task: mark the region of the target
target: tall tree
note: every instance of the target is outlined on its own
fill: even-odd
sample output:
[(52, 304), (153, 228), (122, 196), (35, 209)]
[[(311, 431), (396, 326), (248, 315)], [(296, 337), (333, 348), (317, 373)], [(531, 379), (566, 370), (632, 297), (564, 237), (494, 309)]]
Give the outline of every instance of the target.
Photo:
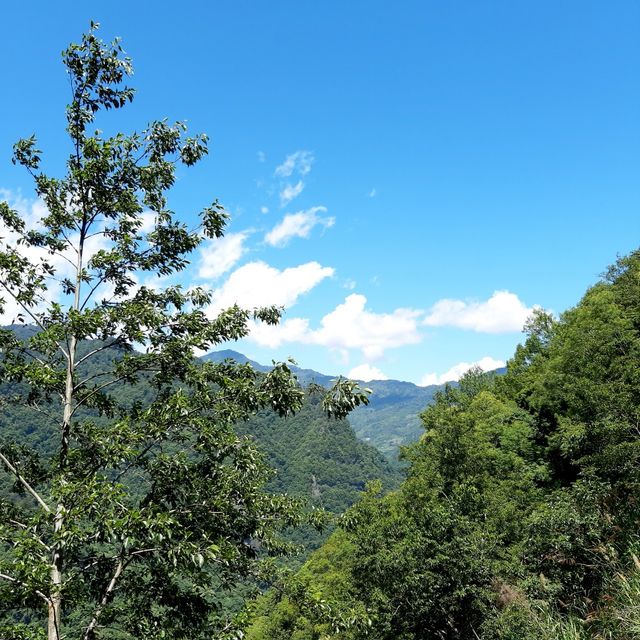
[[(51, 457), (4, 441), (0, 444), (0, 461), (24, 498), (0, 502), (0, 594), (5, 616), (2, 638), (196, 638), (222, 634), (218, 612), (221, 591), (238, 577), (258, 573), (262, 557), (281, 549), (277, 531), (302, 520), (299, 505), (285, 496), (269, 495), (262, 490), (270, 472), (248, 438), (236, 435), (233, 425), (266, 406), (284, 416), (300, 407), (303, 394), (286, 364), (277, 364), (269, 374), (258, 374), (248, 365), (196, 361), (192, 353), (247, 335), (250, 319), (276, 324), (280, 314), (278, 308), (243, 310), (235, 306), (210, 320), (206, 313), (211, 294), (202, 288), (184, 289), (179, 284), (162, 289), (142, 283), (148, 275), (170, 276), (186, 268), (189, 255), (203, 239), (222, 236), (228, 216), (217, 201), (202, 211), (198, 225), (191, 229), (168, 208), (166, 192), (173, 184), (177, 165), (195, 165), (207, 152), (207, 136), (187, 137), (184, 124), (154, 121), (141, 134), (104, 136), (93, 124), (101, 111), (122, 108), (135, 94), (124, 82), (133, 69), (117, 40), (107, 45), (97, 38), (93, 22), (89, 31), (63, 53), (72, 91), (66, 114), (71, 150), (62, 179), (44, 174), (35, 137), (20, 140), (14, 147), (14, 162), (28, 169), (48, 213), (32, 227), (5, 203), (0, 203), (0, 214), (5, 230), (0, 256), (0, 285), (3, 308), (16, 308), (20, 320), (36, 327), (26, 338), (9, 329), (0, 331), (2, 381), (12, 383), (13, 400), (56, 426), (56, 451)], [(325, 400), (325, 409), (339, 417), (367, 398), (352, 382), (340, 379)], [(146, 396), (119, 393), (124, 385), (144, 386)]]

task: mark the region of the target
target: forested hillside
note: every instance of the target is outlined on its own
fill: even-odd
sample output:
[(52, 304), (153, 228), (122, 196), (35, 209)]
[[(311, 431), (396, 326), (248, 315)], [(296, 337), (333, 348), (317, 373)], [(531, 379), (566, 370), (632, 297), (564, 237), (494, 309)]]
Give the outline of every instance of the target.
[(417, 440), (421, 433), (420, 420), (419, 416), (426, 406), (432, 402), (436, 391), (443, 386), (420, 387), (409, 382), (393, 380), (376, 380), (365, 383), (372, 391), (369, 404), (358, 408), (350, 416), (350, 421), (358, 437), (372, 444), (392, 460), (397, 459), (401, 446), (409, 444)]
[[(392, 461), (397, 460), (401, 446), (414, 442), (419, 436), (421, 432), (419, 415), (432, 400), (437, 390), (442, 389), (443, 385), (418, 386), (412, 383), (396, 380), (373, 380), (366, 382), (366, 386), (372, 391), (368, 405), (355, 408), (349, 416), (349, 421), (358, 437), (374, 446)], [(225, 358), (230, 358), (240, 363), (249, 363), (258, 371), (268, 371), (270, 367), (256, 362), (235, 351), (228, 349), (207, 354), (203, 359), (221, 363)], [(326, 375), (310, 369), (304, 369), (293, 365), (292, 369), (301, 384), (305, 386), (313, 383), (328, 386), (336, 376)]]
[(427, 638), (478, 640), (633, 639), (640, 637), (640, 508), (640, 367), (640, 251), (619, 260), (576, 306), (556, 321), (539, 311), (527, 325), (527, 340), (517, 349), (502, 378), (470, 371), (457, 388), (447, 388), (422, 415), (423, 436), (404, 452), (410, 468), (400, 489), (385, 497), (375, 485), (345, 517), (340, 530), (306, 563), (293, 587), (268, 594), (258, 605), (259, 615), (248, 636), (253, 640), (309, 640), (319, 638), (407, 640)]
[[(245, 422), (238, 422), (236, 432), (253, 440), (275, 473), (265, 489), (278, 493), (284, 493), (304, 499), (309, 505), (322, 508), (334, 514), (340, 514), (352, 505), (369, 480), (381, 479), (386, 489), (397, 487), (401, 474), (372, 446), (359, 440), (347, 420), (329, 419), (322, 410), (320, 394), (310, 394), (297, 414), (283, 418), (267, 410), (262, 410)], [(27, 446), (44, 458), (51, 457), (55, 451), (56, 426), (46, 414), (11, 400), (14, 395), (25, 394), (25, 385), (0, 384), (0, 443), (11, 443), (15, 446)], [(113, 387), (111, 395), (117, 406), (132, 407), (137, 403), (144, 407), (153, 398), (153, 391), (149, 384), (128, 385), (120, 384)], [(103, 371), (108, 361), (116, 361), (124, 356), (124, 351), (115, 347), (102, 351), (99, 357), (80, 369), (84, 376), (96, 375)], [(326, 538), (326, 533), (307, 527), (290, 535), (303, 546), (305, 555)], [(236, 351), (219, 351), (204, 360), (221, 363), (230, 358), (236, 364), (245, 364), (249, 361)], [(34, 327), (15, 325), (9, 329), (22, 340), (37, 333)], [(1, 496), (10, 495), (14, 480), (7, 474), (0, 477)], [(105, 343), (87, 341), (80, 346), (81, 356)], [(90, 418), (100, 424), (106, 421), (95, 412), (80, 412), (84, 419)], [(254, 369), (265, 373), (272, 368), (251, 362)]]

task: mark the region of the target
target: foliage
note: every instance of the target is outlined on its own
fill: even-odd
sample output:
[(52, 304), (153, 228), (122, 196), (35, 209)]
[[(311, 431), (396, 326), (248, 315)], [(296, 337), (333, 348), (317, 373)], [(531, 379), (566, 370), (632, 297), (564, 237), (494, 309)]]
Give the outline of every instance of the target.
[[(140, 134), (104, 136), (94, 125), (101, 111), (122, 108), (133, 99), (134, 91), (123, 83), (133, 70), (117, 41), (108, 46), (97, 38), (94, 26), (62, 54), (72, 88), (66, 124), (71, 146), (64, 178), (50, 177), (41, 170), (41, 153), (33, 136), (16, 143), (13, 161), (29, 170), (48, 212), (33, 229), (3, 202), (0, 207), (5, 234), (0, 253), (1, 305), (18, 309), (18, 320), (35, 325), (21, 336), (8, 329), (0, 331), (0, 378), (6, 383), (11, 410), (31, 434), (47, 434), (47, 441), (33, 448), (2, 439), (0, 461), (12, 481), (11, 494), (0, 502), (0, 615), (3, 637), (28, 638), (63, 638), (165, 638), (236, 637), (238, 624), (221, 613), (221, 598), (241, 578), (265, 579), (265, 557), (287, 550), (278, 531), (305, 520), (297, 499), (264, 492), (272, 472), (250, 438), (236, 433), (233, 426), (265, 407), (284, 417), (302, 407), (303, 394), (286, 362), (262, 375), (246, 365), (197, 361), (192, 353), (247, 335), (249, 319), (276, 324), (280, 314), (274, 307), (246, 311), (234, 306), (211, 320), (206, 311), (212, 297), (207, 290), (147, 284), (149, 276), (171, 276), (186, 268), (189, 255), (203, 239), (222, 236), (228, 216), (217, 200), (201, 212), (199, 225), (191, 229), (168, 207), (167, 196), (179, 165), (192, 166), (207, 153), (206, 135), (187, 137), (184, 123), (152, 122)], [(339, 419), (351, 408), (367, 401), (366, 393), (342, 380), (325, 405)], [(154, 218), (150, 231), (143, 223), (143, 214)]]
[[(373, 624), (331, 634), (316, 622), (305, 637), (393, 639), (443, 638), (472, 640), (607, 639), (625, 640), (640, 637), (639, 562), (637, 558), (639, 524), (640, 378), (640, 250), (618, 261), (576, 306), (557, 320), (538, 310), (527, 324), (527, 340), (518, 348), (503, 377), (488, 376), (471, 371), (458, 386), (436, 394), (435, 402), (421, 414), (425, 430), (420, 442), (404, 450), (409, 466), (407, 478), (397, 491), (383, 498), (373, 488), (344, 516), (341, 548), (320, 550), (317, 557), (334, 554), (335, 582), (346, 586), (344, 599), (353, 610), (362, 607)], [(311, 622), (289, 599), (289, 610), (273, 628), (274, 617), (261, 617), (258, 624), (279, 632)], [(319, 577), (308, 584), (328, 599), (332, 587)], [(277, 637), (294, 638), (290, 632)]]
[(353, 628), (368, 628), (370, 621), (365, 610), (355, 597), (349, 575), (345, 568), (353, 562), (353, 546), (342, 530), (337, 530), (329, 539), (305, 564), (293, 579), (289, 575), (277, 588), (273, 588), (258, 600), (252, 625), (247, 632), (247, 640), (284, 640), (290, 638), (297, 640), (318, 640), (325, 637), (347, 637)]
[[(254, 438), (259, 449), (265, 453), (267, 463), (277, 471), (267, 485), (268, 490), (278, 493), (284, 493), (305, 499), (312, 505), (333, 514), (341, 514), (356, 501), (368, 481), (379, 479), (387, 489), (393, 489), (399, 484), (401, 476), (374, 447), (358, 440), (348, 421), (329, 418), (322, 412), (320, 394), (310, 394), (301, 409), (293, 416), (281, 418), (267, 410), (260, 411), (248, 421), (238, 427), (238, 432), (247, 434)], [(327, 534), (333, 527), (321, 531), (309, 526), (303, 526), (289, 533), (288, 538), (303, 546), (306, 552), (313, 551), (327, 538)]]

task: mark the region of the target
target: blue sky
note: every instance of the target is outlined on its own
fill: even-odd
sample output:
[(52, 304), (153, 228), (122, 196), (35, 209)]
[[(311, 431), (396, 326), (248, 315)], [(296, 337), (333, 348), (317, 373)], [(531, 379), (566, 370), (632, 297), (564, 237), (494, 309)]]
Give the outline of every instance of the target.
[(105, 2), (5, 3), (0, 29), (0, 67), (3, 91), (0, 103), (0, 191), (22, 210), (34, 212), (33, 191), (27, 175), (10, 163), (11, 146), (17, 138), (36, 132), (49, 172), (60, 173), (65, 153), (64, 112), (69, 90), (58, 53), (71, 41), (77, 41), (91, 18), (101, 23), (104, 40), (119, 35), (135, 66), (136, 102), (125, 110), (108, 116), (101, 128), (140, 129), (152, 118), (186, 119), (191, 131), (209, 133), (212, 154), (196, 168), (181, 172), (169, 204), (187, 220), (217, 196), (233, 216), (226, 242), (198, 253), (185, 279), (212, 287), (218, 307), (236, 300), (248, 305), (270, 301), (288, 306), (283, 325), (275, 332), (257, 328), (250, 338), (235, 347), (263, 363), (293, 355), (301, 365), (329, 373), (390, 377), (426, 383), (456, 376), (463, 363), (482, 361), (487, 365), (506, 360), (522, 337), (518, 327), (535, 304), (559, 313), (575, 304), (610, 262), (638, 246), (640, 214), (640, 4), (634, 1), (351, 2), (189, 2)]

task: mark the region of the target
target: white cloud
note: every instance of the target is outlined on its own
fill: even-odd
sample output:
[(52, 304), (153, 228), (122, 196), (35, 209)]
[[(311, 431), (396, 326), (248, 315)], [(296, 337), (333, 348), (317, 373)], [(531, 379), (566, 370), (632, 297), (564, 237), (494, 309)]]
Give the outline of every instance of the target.
[(264, 346), (275, 347), (287, 342), (297, 342), (322, 346), (341, 352), (355, 349), (360, 351), (367, 360), (374, 360), (382, 356), (385, 350), (405, 345), (418, 343), (422, 340), (418, 328), (418, 318), (422, 312), (415, 310), (401, 308), (387, 314), (368, 311), (365, 307), (367, 298), (359, 294), (350, 294), (344, 302), (322, 318), (319, 329), (310, 329), (308, 319), (298, 318), (288, 320), (279, 326), (262, 327), (256, 332), (252, 332), (250, 338)]
[(299, 182), (294, 185), (288, 184), (287, 183), (279, 193), (281, 206), (284, 206), (297, 197), (303, 191), (304, 187), (304, 183), (301, 179)]
[(274, 175), (280, 177), (290, 177), (294, 172), (302, 176), (306, 175), (310, 172), (312, 163), (314, 162), (314, 156), (310, 151), (300, 150), (287, 156), (284, 162), (275, 169)]
[(415, 310), (400, 308), (389, 314), (380, 314), (366, 310), (366, 297), (359, 294), (351, 294), (331, 312), (321, 319), (321, 328), (314, 332), (314, 342), (332, 348), (359, 349), (367, 359), (380, 358), (386, 349), (420, 342), (421, 338), (417, 326), (417, 319), (421, 312)]
[(154, 230), (155, 226), (156, 218), (155, 212), (151, 211), (145, 211), (141, 214), (142, 224), (139, 230), (144, 233), (148, 233)]
[[(42, 225), (40, 223), (41, 219), (49, 213), (44, 203), (41, 199), (28, 199), (8, 189), (0, 188), (0, 201), (6, 201), (12, 209), (16, 210), (24, 221), (27, 229), (41, 229)], [(2, 227), (3, 234), (9, 233), (3, 226)], [(3, 235), (3, 239), (8, 236)]]
[(428, 326), (449, 326), (486, 333), (498, 333), (519, 332), (535, 308), (529, 308), (519, 299), (517, 295), (508, 291), (496, 291), (488, 300), (480, 302), (476, 301), (465, 302), (461, 300), (449, 299), (440, 300), (433, 306), (424, 320), (424, 324)]
[(199, 260), (198, 277), (206, 279), (215, 279), (226, 272), (233, 267), (244, 254), (246, 251), (244, 244), (248, 233), (244, 232), (242, 233), (228, 234), (220, 238), (215, 238), (207, 240), (202, 246), (199, 251)]
[(263, 214), (265, 214), (269, 213), (269, 208), (267, 206), (263, 206), (260, 208), (260, 212)]
[(366, 363), (365, 363), (351, 369), (346, 376), (351, 379), (360, 380), (366, 382), (373, 380), (387, 380), (389, 379), (381, 370), (376, 367)]
[(442, 374), (430, 373), (424, 375), (419, 383), (419, 386), (439, 385), (448, 382), (457, 381), (470, 369), (475, 366), (479, 367), (484, 371), (491, 371), (505, 366), (505, 362), (486, 356), (475, 362), (462, 362), (452, 366), (449, 370)]
[(281, 222), (265, 235), (265, 241), (268, 245), (281, 247), (286, 245), (292, 237), (308, 238), (313, 228), (317, 225), (321, 225), (325, 228), (331, 227), (335, 222), (335, 218), (331, 217), (323, 217), (316, 215), (319, 213), (326, 213), (326, 207), (318, 206), (309, 209), (286, 215)]
[(324, 267), (315, 261), (285, 269), (281, 271), (261, 261), (245, 264), (232, 273), (221, 287), (213, 292), (212, 303), (208, 311), (212, 316), (236, 303), (243, 308), (249, 308), (273, 305), (287, 307), (294, 305), (299, 297), (312, 289), (326, 278), (333, 276), (334, 268)]
[(263, 163), (266, 161), (266, 155), (263, 151), (259, 151), (258, 150), (257, 155), (258, 162)]
[(251, 330), (250, 339), (263, 347), (274, 349), (285, 343), (307, 343), (310, 332), (308, 319), (302, 318), (291, 318), (283, 321), (279, 324), (275, 326), (259, 322), (254, 322)]
[(343, 288), (352, 291), (355, 289), (356, 285), (356, 281), (352, 279), (347, 279), (343, 284)]

